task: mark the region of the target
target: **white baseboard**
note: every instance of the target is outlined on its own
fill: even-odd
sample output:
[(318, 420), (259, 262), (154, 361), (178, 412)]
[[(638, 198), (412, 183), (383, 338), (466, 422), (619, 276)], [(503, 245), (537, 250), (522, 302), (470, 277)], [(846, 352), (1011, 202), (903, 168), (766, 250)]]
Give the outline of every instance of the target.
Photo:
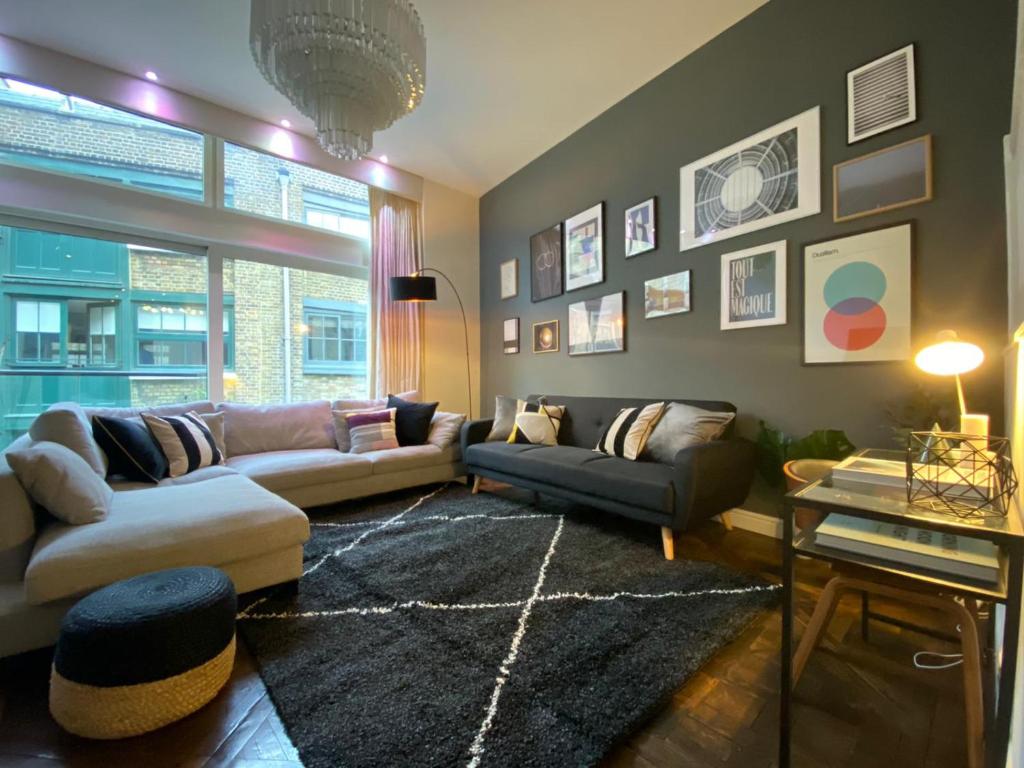
[[(735, 508), (729, 511), (730, 522), (734, 527), (778, 539), (782, 539), (782, 521), (778, 518), (772, 516), (754, 512), (740, 508)], [(720, 517), (714, 518), (720, 521)]]

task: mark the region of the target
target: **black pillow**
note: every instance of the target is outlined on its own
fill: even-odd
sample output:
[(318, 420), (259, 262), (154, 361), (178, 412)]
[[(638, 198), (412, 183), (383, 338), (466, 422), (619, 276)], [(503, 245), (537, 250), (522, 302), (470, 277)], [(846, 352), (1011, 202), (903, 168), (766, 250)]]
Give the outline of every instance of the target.
[(422, 445), (427, 442), (432, 418), (439, 403), (418, 403), (404, 400), (389, 394), (386, 408), (396, 408), (396, 417), (395, 422), (397, 439), (400, 446)]
[(109, 417), (93, 416), (93, 436), (108, 458), (108, 476), (120, 476), (128, 480), (155, 483), (168, 475), (168, 462), (161, 448), (145, 425), (133, 420)]

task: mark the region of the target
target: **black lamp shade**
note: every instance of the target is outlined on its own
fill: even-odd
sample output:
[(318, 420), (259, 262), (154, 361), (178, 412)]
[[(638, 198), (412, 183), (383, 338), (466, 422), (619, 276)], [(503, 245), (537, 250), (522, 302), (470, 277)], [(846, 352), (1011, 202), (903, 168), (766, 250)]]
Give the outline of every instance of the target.
[(435, 277), (415, 276), (399, 276), (390, 278), (389, 285), (390, 297), (391, 301), (433, 301), (437, 299), (436, 281)]

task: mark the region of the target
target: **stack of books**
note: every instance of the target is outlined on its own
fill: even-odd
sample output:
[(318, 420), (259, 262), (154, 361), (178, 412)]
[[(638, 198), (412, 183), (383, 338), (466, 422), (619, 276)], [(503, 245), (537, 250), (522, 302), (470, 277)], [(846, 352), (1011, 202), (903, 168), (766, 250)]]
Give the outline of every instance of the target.
[(889, 523), (832, 513), (817, 527), (814, 541), (821, 546), (864, 555), (878, 559), (958, 576), (982, 582), (997, 583), (999, 579), (999, 549), (990, 542)]

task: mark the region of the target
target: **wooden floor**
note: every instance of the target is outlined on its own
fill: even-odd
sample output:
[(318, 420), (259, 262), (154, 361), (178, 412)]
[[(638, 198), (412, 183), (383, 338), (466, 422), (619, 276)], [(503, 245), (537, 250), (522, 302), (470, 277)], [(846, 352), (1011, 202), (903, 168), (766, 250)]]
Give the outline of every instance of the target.
[[(873, 622), (870, 644), (860, 640), (859, 604), (850, 597), (837, 612), (821, 650), (813, 656), (795, 692), (794, 766), (869, 768), (873, 766), (956, 768), (966, 765), (960, 669), (927, 672), (914, 669), (911, 656), (918, 650), (954, 651), (952, 646), (917, 633)], [(0, 767), (47, 768), (57, 765), (132, 768), (227, 766), (258, 768), (293, 768), (301, 765), (247, 651), (241, 643), (235, 669), (229, 685), (209, 706), (185, 720), (147, 736), (112, 743), (90, 742), (64, 734), (47, 714), (48, 652), (34, 653), (9, 660), (0, 667)], [(776, 764), (780, 618), (775, 610), (755, 620), (733, 643), (721, 651), (677, 693), (668, 708), (605, 759), (604, 767), (705, 766), (768, 768)], [(710, 523), (680, 542), (676, 557), (711, 560), (776, 579), (779, 571), (779, 543), (767, 537)], [(800, 625), (805, 622), (829, 573), (821, 563), (800, 563), (797, 613)], [(877, 601), (873, 610), (951, 631), (922, 610)], [(651, 546), (661, 548), (658, 532), (652, 528)]]

